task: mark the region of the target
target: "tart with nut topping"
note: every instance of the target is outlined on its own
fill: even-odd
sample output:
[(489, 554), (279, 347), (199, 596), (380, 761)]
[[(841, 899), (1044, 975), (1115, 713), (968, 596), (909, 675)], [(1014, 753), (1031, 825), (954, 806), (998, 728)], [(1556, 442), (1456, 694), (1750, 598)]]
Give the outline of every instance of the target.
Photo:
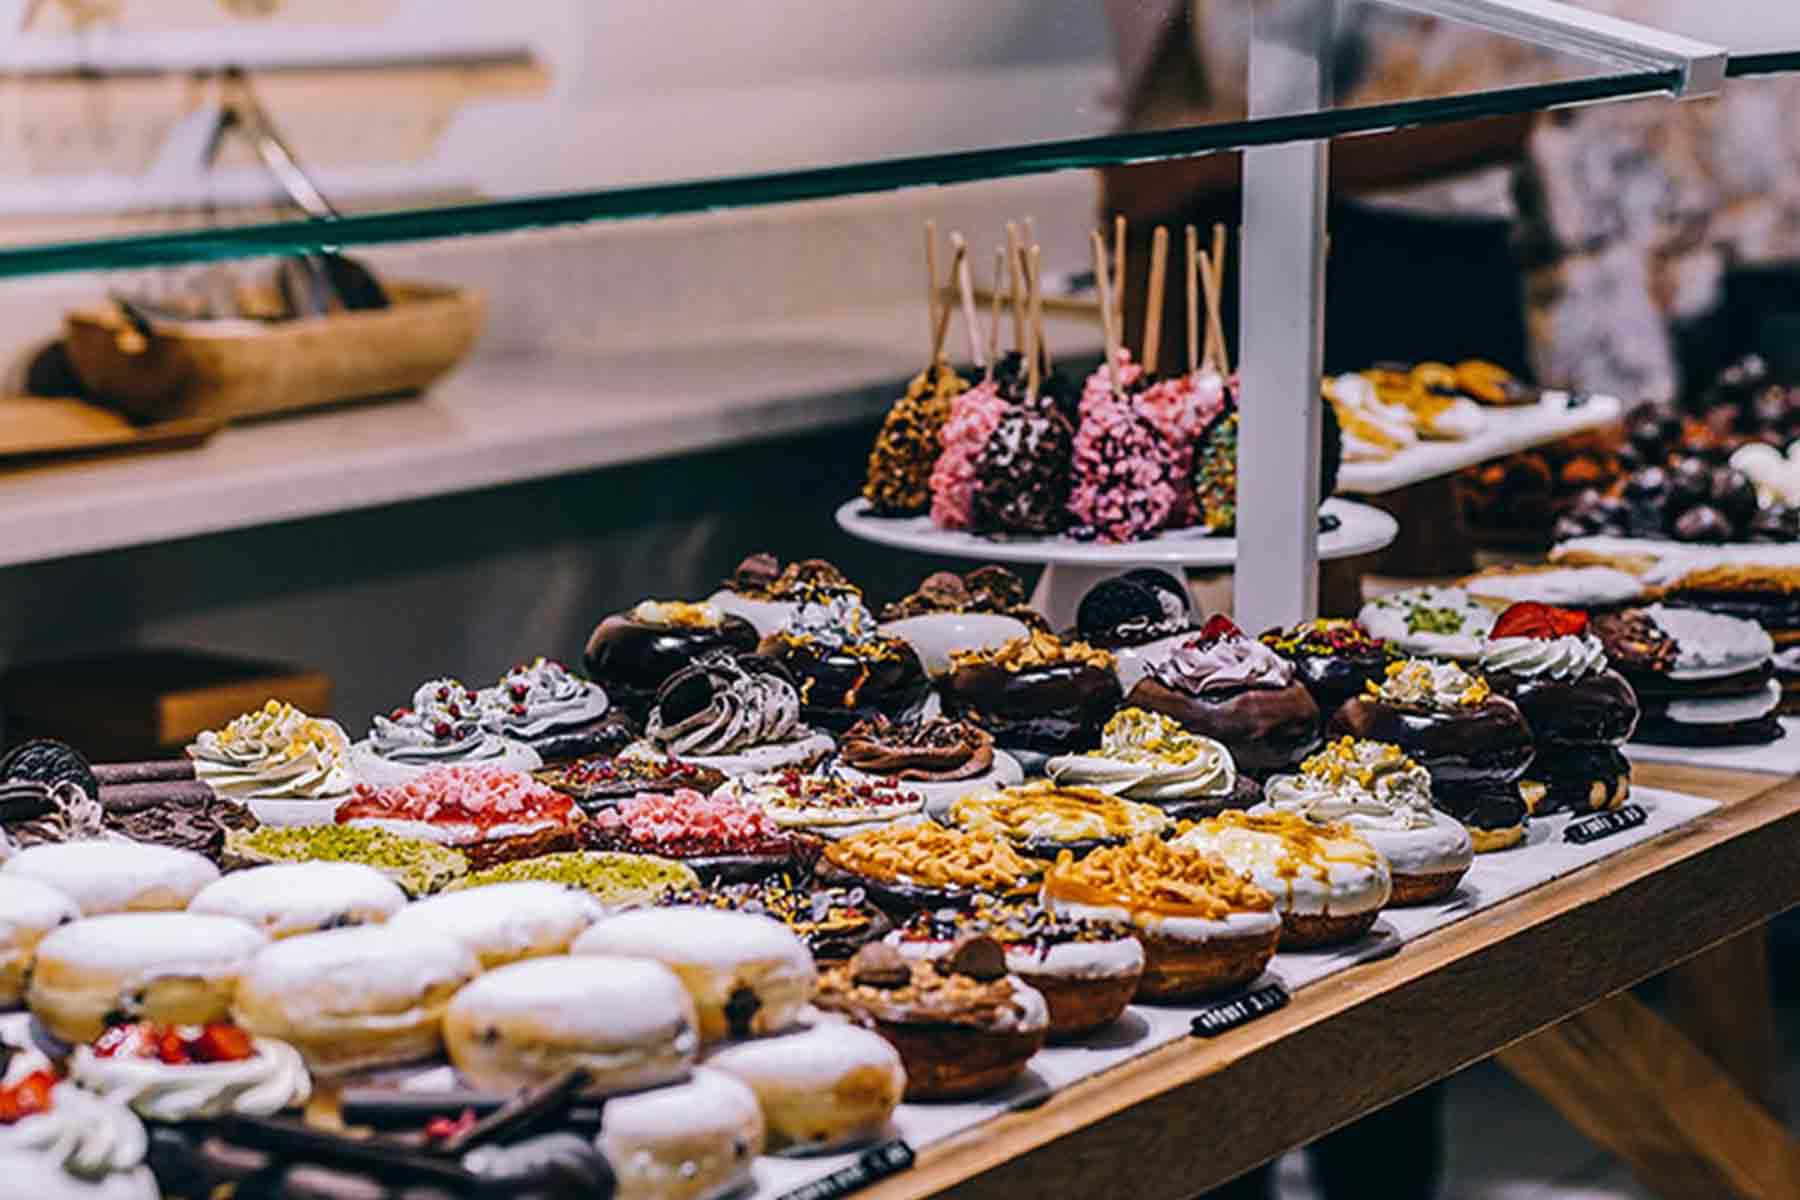
[(1000, 747), (1040, 755), (1078, 752), (1097, 745), (1102, 726), (1119, 704), (1121, 696), (1113, 655), (1084, 642), (1067, 640), (1038, 630), (993, 649), (956, 654), (943, 688), (947, 712), (975, 721), (991, 732)]
[(953, 803), (946, 817), (949, 824), (972, 832), (989, 833), (1007, 840), (1022, 853), (1034, 857), (1053, 858), (1066, 849), (1080, 855), (1104, 845), (1115, 845), (1144, 834), (1160, 835), (1172, 826), (1172, 820), (1159, 807), (1123, 799), (1093, 788), (1060, 785), (1049, 780), (1035, 780), (1012, 788), (966, 796)]
[(817, 871), (821, 883), (864, 887), (870, 897), (889, 911), (903, 916), (919, 909), (969, 905), (978, 895), (1017, 896), (1028, 894), (1036, 885), (1044, 864), (1020, 855), (1004, 838), (922, 823), (890, 826), (832, 842), (825, 849)]

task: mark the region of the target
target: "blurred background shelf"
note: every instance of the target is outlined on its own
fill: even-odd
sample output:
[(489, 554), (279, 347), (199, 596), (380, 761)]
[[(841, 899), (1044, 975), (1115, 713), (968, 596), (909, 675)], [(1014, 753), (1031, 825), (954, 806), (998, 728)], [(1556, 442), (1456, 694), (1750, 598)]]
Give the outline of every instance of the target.
[(1452, 441), (1421, 441), (1384, 461), (1345, 463), (1339, 470), (1338, 491), (1358, 495), (1379, 495), (1452, 474), (1468, 466), (1558, 440), (1569, 435), (1603, 427), (1620, 420), (1622, 405), (1616, 397), (1594, 396), (1574, 408), (1569, 406), (1567, 393), (1550, 393), (1543, 404), (1510, 408), (1484, 408), (1485, 428), (1475, 437)]

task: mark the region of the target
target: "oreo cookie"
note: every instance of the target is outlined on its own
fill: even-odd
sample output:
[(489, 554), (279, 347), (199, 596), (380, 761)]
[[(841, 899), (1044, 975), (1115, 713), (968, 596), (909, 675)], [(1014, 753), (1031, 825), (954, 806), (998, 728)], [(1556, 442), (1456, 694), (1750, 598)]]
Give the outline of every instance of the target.
[(91, 800), (98, 803), (100, 788), (99, 783), (89, 763), (81, 754), (65, 743), (52, 739), (45, 738), (26, 741), (0, 757), (0, 784), (20, 781), (40, 783), (51, 789), (61, 783), (70, 783), (77, 787)]
[(1085, 594), (1077, 609), (1077, 631), (1083, 641), (1102, 646), (1131, 644), (1181, 633), (1192, 624), (1186, 588), (1170, 574), (1151, 568), (1142, 568), (1098, 583)]

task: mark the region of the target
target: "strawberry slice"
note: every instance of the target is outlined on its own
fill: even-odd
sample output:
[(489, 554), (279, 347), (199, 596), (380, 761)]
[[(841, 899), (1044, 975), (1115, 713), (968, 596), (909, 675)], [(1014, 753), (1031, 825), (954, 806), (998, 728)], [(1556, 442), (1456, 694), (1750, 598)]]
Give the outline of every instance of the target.
[(51, 1110), (51, 1093), (55, 1083), (55, 1076), (47, 1071), (38, 1071), (26, 1076), (9, 1088), (0, 1088), (0, 1125), (10, 1125), (28, 1118)]
[(189, 1047), (193, 1061), (200, 1063), (229, 1063), (246, 1061), (255, 1056), (254, 1044), (249, 1034), (238, 1026), (214, 1023), (205, 1027), (197, 1037), (190, 1040)]
[(1512, 638), (1551, 639), (1568, 636), (1580, 636), (1588, 630), (1588, 617), (1585, 612), (1557, 607), (1537, 602), (1520, 602), (1509, 607), (1498, 618), (1490, 634), (1491, 638)]

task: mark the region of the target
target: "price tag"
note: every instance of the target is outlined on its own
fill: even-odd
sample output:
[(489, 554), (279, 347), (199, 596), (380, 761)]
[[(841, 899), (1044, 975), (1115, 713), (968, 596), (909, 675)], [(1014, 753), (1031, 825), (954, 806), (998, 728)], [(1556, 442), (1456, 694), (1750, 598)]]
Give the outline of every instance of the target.
[(1570, 822), (1562, 834), (1566, 841), (1581, 844), (1587, 844), (1641, 825), (1647, 821), (1648, 815), (1643, 807), (1634, 804), (1624, 806), (1614, 811), (1600, 813)]
[(876, 1146), (864, 1152), (856, 1162), (820, 1179), (786, 1192), (777, 1200), (835, 1200), (910, 1167), (914, 1161), (914, 1152), (904, 1140), (896, 1139)]
[(1231, 1000), (1214, 1004), (1201, 1009), (1191, 1022), (1193, 1035), (1204, 1037), (1213, 1037), (1267, 1014), (1278, 1010), (1288, 1003), (1291, 996), (1283, 984), (1271, 983)]

